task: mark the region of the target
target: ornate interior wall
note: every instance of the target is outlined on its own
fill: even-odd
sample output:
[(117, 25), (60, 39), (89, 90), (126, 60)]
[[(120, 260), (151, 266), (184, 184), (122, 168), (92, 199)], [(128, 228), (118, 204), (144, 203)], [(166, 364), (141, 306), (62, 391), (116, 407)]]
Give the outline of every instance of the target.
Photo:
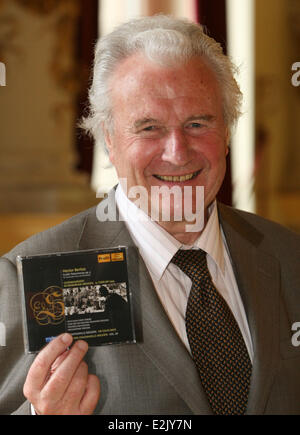
[(0, 213), (74, 213), (96, 202), (95, 194), (90, 190), (88, 176), (81, 174), (75, 170), (76, 156), (74, 149), (74, 126), (76, 122), (76, 103), (80, 88), (80, 76), (77, 61), (76, 45), (78, 33), (78, 23), (80, 12), (80, 0), (0, 0), (0, 61), (5, 62), (7, 73), (6, 87), (0, 87)]

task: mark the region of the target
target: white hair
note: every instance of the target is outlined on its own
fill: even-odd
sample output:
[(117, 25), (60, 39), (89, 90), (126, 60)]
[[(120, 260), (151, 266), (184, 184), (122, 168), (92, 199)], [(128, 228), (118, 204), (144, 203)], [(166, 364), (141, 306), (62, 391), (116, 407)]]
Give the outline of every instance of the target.
[(219, 84), (223, 100), (223, 114), (225, 122), (230, 129), (236, 122), (241, 114), (240, 110), (242, 99), (242, 95), (235, 78), (236, 68), (228, 57), (224, 55), (221, 45), (212, 38), (205, 34), (202, 26), (184, 19), (177, 19), (164, 15), (156, 15), (154, 16), (135, 19), (119, 26), (111, 33), (101, 38), (96, 45), (93, 75), (93, 81), (89, 93), (89, 115), (83, 119), (81, 126), (94, 137), (96, 144), (103, 140), (103, 127), (112, 130), (113, 122), (113, 115), (111, 106), (109, 81), (118, 64), (123, 60), (136, 53), (142, 53), (150, 60), (163, 66), (170, 67), (185, 63), (194, 56), (202, 57), (207, 60)]

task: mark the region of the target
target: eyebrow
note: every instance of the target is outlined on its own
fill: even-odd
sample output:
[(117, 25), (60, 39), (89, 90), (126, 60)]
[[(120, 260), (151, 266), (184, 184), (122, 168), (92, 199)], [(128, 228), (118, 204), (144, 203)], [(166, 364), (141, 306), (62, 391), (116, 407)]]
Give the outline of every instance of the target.
[(211, 121), (215, 120), (215, 116), (208, 114), (204, 114), (206, 115), (193, 115), (188, 118), (185, 122), (193, 121), (194, 120), (198, 120)]
[[(134, 127), (135, 129), (139, 129), (143, 127), (145, 125), (153, 123), (158, 124), (162, 123), (158, 120), (153, 118), (143, 118), (134, 122)], [(201, 120), (210, 122), (211, 121), (215, 120), (215, 116), (208, 114), (204, 114), (206, 115), (193, 115), (188, 118), (184, 121), (184, 123), (192, 121)]]
[[(208, 114), (204, 114), (206, 115), (193, 115), (189, 117), (185, 120), (185, 122), (189, 122), (194, 120), (198, 120), (211, 121), (215, 120), (215, 116)], [(152, 118), (144, 118), (134, 122), (134, 127), (137, 129), (142, 127), (146, 124), (153, 123), (160, 123), (160, 121), (156, 119)]]
[(139, 129), (140, 128), (146, 124), (153, 123), (159, 123), (159, 121), (155, 119), (151, 118), (144, 118), (139, 120), (138, 120), (134, 122), (134, 127), (135, 129)]

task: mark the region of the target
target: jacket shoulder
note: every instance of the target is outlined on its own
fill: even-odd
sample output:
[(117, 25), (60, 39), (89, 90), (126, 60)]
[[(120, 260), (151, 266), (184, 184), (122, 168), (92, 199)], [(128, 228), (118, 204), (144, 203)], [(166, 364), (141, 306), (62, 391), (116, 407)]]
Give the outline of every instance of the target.
[(265, 242), (271, 242), (272, 244), (291, 243), (300, 247), (300, 235), (294, 231), (280, 224), (255, 214), (230, 207), (219, 203), (218, 206), (221, 219), (230, 225), (234, 228), (243, 228), (250, 234), (252, 230), (254, 236), (256, 231), (256, 239)]
[(3, 257), (14, 263), (17, 256), (36, 255), (59, 252), (76, 250), (86, 221), (92, 215), (96, 215), (96, 207), (93, 207), (80, 213), (57, 225), (34, 235), (19, 244), (6, 254)]
[(233, 237), (237, 244), (242, 240), (247, 240), (249, 246), (254, 246), (261, 251), (276, 258), (279, 262), (284, 273), (294, 276), (298, 274), (298, 266), (300, 254), (300, 236), (295, 232), (277, 223), (264, 218), (255, 214), (235, 209), (222, 204), (218, 204), (221, 225), (226, 235), (227, 242), (230, 242)]

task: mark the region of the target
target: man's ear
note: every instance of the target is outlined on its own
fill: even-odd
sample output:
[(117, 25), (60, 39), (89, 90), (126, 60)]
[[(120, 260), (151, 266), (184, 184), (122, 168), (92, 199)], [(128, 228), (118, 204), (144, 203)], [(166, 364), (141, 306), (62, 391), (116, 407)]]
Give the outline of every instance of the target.
[(104, 126), (102, 126), (103, 130), (103, 134), (105, 142), (108, 152), (111, 163), (113, 163), (114, 157), (114, 153), (113, 151), (114, 149), (111, 134), (108, 129)]
[(227, 156), (229, 152), (230, 138), (231, 137), (229, 128), (227, 127), (226, 126), (225, 137), (225, 146), (226, 146), (225, 150), (226, 156)]

